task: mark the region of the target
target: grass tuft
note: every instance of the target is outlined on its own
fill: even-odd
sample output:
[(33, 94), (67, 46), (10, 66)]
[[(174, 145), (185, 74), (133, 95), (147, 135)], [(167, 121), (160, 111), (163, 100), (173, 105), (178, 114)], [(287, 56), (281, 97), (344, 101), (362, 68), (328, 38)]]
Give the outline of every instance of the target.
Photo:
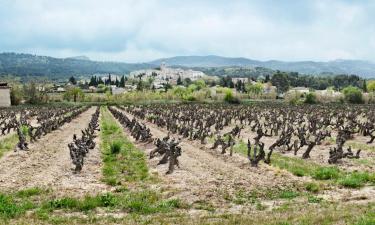
[(321, 167), (317, 169), (316, 170), (312, 176), (314, 179), (321, 180), (330, 180), (339, 178), (340, 174), (340, 170), (336, 167)]

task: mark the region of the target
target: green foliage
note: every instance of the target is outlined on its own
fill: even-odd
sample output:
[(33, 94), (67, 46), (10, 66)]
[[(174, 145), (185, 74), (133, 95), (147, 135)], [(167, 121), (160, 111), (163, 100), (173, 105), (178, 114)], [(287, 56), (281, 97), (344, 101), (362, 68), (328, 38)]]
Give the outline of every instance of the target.
[(311, 203), (318, 203), (322, 202), (323, 199), (322, 198), (311, 195), (309, 195), (308, 198), (308, 202)]
[[(103, 164), (104, 162), (103, 171), (104, 181), (110, 185), (118, 185), (125, 181), (131, 182), (136, 181), (142, 181), (149, 178), (148, 169), (144, 153), (136, 148), (131, 141), (127, 139), (122, 129), (107, 109), (103, 107), (101, 109), (101, 147), (103, 154)], [(117, 154), (113, 154), (113, 151), (118, 152)]]
[(226, 90), (224, 98), (224, 101), (231, 104), (239, 104), (240, 102), (240, 101), (237, 97), (236, 98), (233, 94), (232, 90), (228, 89), (229, 90)]
[(288, 74), (284, 72), (277, 71), (272, 77), (271, 79), (271, 83), (275, 86), (276, 86), (279, 93), (284, 93), (288, 90), (290, 85), (290, 81), (288, 77)]
[(339, 178), (340, 174), (340, 170), (336, 167), (321, 167), (317, 169), (312, 176), (314, 179), (321, 180), (328, 180), (335, 179)]
[(177, 85), (183, 85), (183, 83), (181, 77), (182, 76), (179, 76), (176, 82)]
[(11, 105), (19, 105), (21, 102), (23, 98), (23, 96), (22, 89), (17, 85), (13, 85), (11, 88), (10, 95), (11, 101)]
[(370, 211), (365, 214), (361, 216), (361, 218), (353, 225), (374, 225), (375, 223), (375, 213), (374, 211)]
[(18, 197), (25, 198), (37, 195), (39, 195), (44, 192), (45, 192), (45, 191), (37, 187), (32, 188), (26, 189), (25, 189), (17, 192), (16, 195)]
[(367, 90), (370, 92), (375, 92), (375, 80), (371, 80), (373, 81), (369, 81), (367, 84)]
[(312, 92), (308, 93), (307, 93), (305, 97), (304, 103), (309, 104), (315, 104), (317, 103), (317, 99), (315, 93), (310, 93)]
[(197, 80), (193, 83), (197, 86), (197, 90), (200, 90), (206, 87), (206, 84), (204, 80), (202, 79), (198, 79), (200, 80)]
[(368, 182), (375, 182), (375, 181), (374, 177), (370, 177), (372, 176), (368, 173), (366, 172), (354, 172), (349, 174), (338, 180), (338, 183), (343, 186), (345, 187), (354, 188), (358, 188), (363, 186)]
[(10, 136), (2, 139), (0, 142), (0, 158), (2, 157), (4, 153), (8, 151), (13, 150), (18, 142), (18, 135), (16, 134), (14, 134)]
[(71, 101), (73, 99), (74, 102), (77, 102), (77, 100), (82, 100), (84, 98), (84, 94), (82, 90), (78, 87), (71, 87), (67, 89), (64, 95), (64, 99), (68, 101)]
[(21, 131), (23, 134), (23, 135), (27, 136), (28, 135), (28, 131), (29, 127), (26, 125), (22, 125), (21, 127)]
[(291, 199), (295, 198), (299, 196), (299, 194), (300, 193), (289, 190), (285, 190), (281, 192), (278, 197), (282, 199)]
[(23, 86), (23, 91), (24, 97), (27, 103), (32, 104), (38, 104), (42, 103), (42, 96), (40, 92), (37, 87), (35, 82), (31, 82)]
[(254, 84), (250, 83), (247, 83), (245, 86), (246, 92), (251, 93), (257, 95), (261, 94), (263, 91), (263, 84), (262, 84), (258, 82)]
[(0, 218), (4, 219), (8, 219), (13, 218), (24, 213), (29, 209), (34, 208), (33, 204), (28, 201), (16, 202), (13, 198), (12, 196), (4, 195), (5, 194), (0, 194)]
[(112, 154), (117, 154), (121, 151), (123, 144), (123, 142), (118, 140), (113, 141), (110, 145), (110, 149)]
[(345, 97), (345, 100), (350, 103), (358, 104), (363, 103), (363, 99), (362, 92), (358, 87), (349, 86), (345, 88), (342, 91)]
[(74, 85), (78, 84), (77, 83), (77, 82), (74, 76), (72, 76), (69, 78), (69, 82)]
[(310, 182), (306, 184), (305, 187), (306, 190), (313, 193), (318, 193), (320, 190), (321, 189), (319, 184), (314, 182)]

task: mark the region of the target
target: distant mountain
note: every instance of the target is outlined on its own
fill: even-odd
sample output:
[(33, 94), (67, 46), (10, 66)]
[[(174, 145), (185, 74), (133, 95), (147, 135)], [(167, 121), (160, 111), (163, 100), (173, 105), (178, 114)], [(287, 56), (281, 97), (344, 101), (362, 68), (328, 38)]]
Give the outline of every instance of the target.
[(165, 62), (168, 65), (182, 66), (189, 67), (212, 67), (235, 66), (257, 66), (259, 63), (259, 61), (247, 59), (248, 58), (231, 58), (212, 55), (208, 55), (210, 56), (177, 56), (175, 57), (158, 59), (148, 63), (158, 65)]
[(211, 55), (207, 56), (178, 56), (170, 58), (159, 59), (148, 63), (133, 63), (92, 61), (87, 56), (78, 56), (67, 58), (57, 58), (45, 56), (40, 56), (28, 54), (8, 53), (0, 53), (0, 75), (12, 75), (21, 77), (21, 78), (38, 76), (41, 77), (47, 77), (52, 80), (57, 79), (65, 79), (73, 75), (78, 76), (88, 76), (97, 73), (127, 74), (132, 71), (142, 69), (146, 69), (158, 67), (161, 63), (165, 62), (168, 66), (191, 68), (205, 72), (209, 75), (254, 76), (263, 76), (273, 74), (275, 70), (298, 72), (304, 74), (312, 74), (325, 76), (335, 74), (354, 74), (368, 78), (375, 78), (375, 64), (367, 61), (351, 60), (338, 60), (326, 62), (303, 61), (297, 62), (288, 62), (272, 60), (270, 61), (261, 61), (244, 58), (230, 58)]
[(45, 56), (39, 56), (28, 54), (6, 53), (0, 53), (0, 75), (13, 75), (23, 77), (36, 76), (43, 77), (47, 77), (51, 79), (64, 79), (72, 75), (79, 76), (91, 75), (97, 73), (128, 74), (130, 71), (154, 67), (152, 65), (143, 63), (139, 64), (135, 64), (116, 62), (105, 62), (91, 61), (84, 57), (65, 58), (56, 58)]
[(70, 59), (85, 60), (90, 61), (90, 58), (86, 56), (76, 56), (72, 57), (69, 57), (65, 59)]
[(276, 70), (298, 72), (304, 74), (312, 74), (316, 75), (323, 74), (355, 74), (364, 77), (371, 78), (375, 78), (375, 63), (359, 60), (337, 60), (325, 62), (305, 61), (289, 62), (273, 60), (267, 61), (261, 61), (244, 58), (233, 58), (210, 55), (208, 56), (179, 56), (168, 58), (164, 58), (149, 62), (149, 64), (158, 65), (164, 62), (168, 65), (174, 66), (197, 67), (226, 67), (230, 66), (245, 67), (261, 67)]

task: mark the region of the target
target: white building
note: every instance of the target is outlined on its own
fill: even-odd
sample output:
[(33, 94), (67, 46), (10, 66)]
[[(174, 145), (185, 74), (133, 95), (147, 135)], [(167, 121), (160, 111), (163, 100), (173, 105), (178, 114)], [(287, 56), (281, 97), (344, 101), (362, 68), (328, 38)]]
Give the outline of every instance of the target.
[(6, 84), (8, 83), (0, 83), (0, 107), (7, 107), (11, 106), (10, 93), (10, 87)]
[(310, 92), (309, 88), (303, 87), (295, 87), (291, 89), (288, 91), (293, 92), (293, 91), (303, 94), (305, 94)]
[(197, 80), (204, 77), (205, 75), (203, 72), (199, 71), (195, 71), (190, 69), (188, 70), (184, 70), (180, 68), (170, 68), (165, 65), (165, 63), (161, 63), (160, 69), (150, 69), (134, 71), (130, 73), (130, 77), (133, 78), (140, 78), (143, 80), (147, 80), (148, 78), (152, 78), (156, 80), (154, 81), (160, 84), (161, 83), (166, 83), (167, 81), (171, 83), (176, 83), (179, 77), (183, 80), (187, 78), (191, 79), (192, 81)]
[(240, 81), (243, 83), (248, 83), (249, 81), (249, 79), (247, 78), (232, 78), (232, 82), (235, 84), (239, 82)]
[(117, 87), (115, 86), (113, 87), (112, 85), (111, 90), (112, 88), (112, 94), (114, 95), (118, 95), (122, 94), (126, 92), (126, 89), (121, 87)]

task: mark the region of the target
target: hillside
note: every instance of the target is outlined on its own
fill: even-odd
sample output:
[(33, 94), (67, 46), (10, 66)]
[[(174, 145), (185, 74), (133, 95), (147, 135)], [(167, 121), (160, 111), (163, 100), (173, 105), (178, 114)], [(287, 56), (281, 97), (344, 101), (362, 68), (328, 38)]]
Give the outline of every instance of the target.
[(72, 75), (91, 75), (95, 73), (106, 73), (125, 74), (138, 69), (149, 68), (153, 65), (145, 64), (134, 64), (115, 62), (101, 62), (88, 60), (88, 58), (82, 57), (64, 58), (66, 59), (43, 56), (39, 56), (28, 54), (2, 53), (0, 56), (0, 75), (16, 75), (21, 77), (34, 76), (40, 76), (47, 77), (51, 79), (57, 79), (66, 78)]
[(230, 66), (249, 67), (262, 67), (275, 70), (290, 71), (306, 74), (354, 74), (368, 78), (375, 78), (375, 63), (367, 61), (355, 60), (337, 60), (325, 62), (304, 61), (292, 62), (279, 61), (275, 60), (265, 61), (260, 61), (243, 58), (232, 58), (216, 56), (179, 56), (168, 58), (159, 59), (148, 63), (158, 65), (163, 62), (169, 65), (192, 67), (226, 67)]

